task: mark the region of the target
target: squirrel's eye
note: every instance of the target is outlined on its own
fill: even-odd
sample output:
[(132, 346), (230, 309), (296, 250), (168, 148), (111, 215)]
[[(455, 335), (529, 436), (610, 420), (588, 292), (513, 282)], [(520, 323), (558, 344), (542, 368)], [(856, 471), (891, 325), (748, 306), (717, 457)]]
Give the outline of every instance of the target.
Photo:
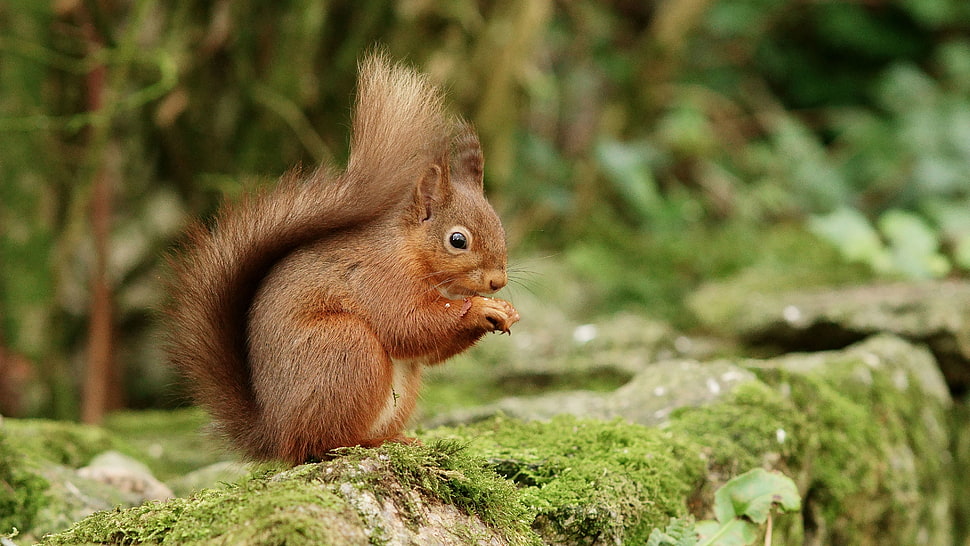
[(462, 250), (467, 249), (468, 245), (468, 241), (466, 236), (460, 232), (454, 232), (449, 235), (448, 241), (451, 246), (456, 249)]
[(453, 255), (457, 255), (469, 252), (472, 245), (472, 234), (468, 229), (460, 225), (456, 225), (444, 232), (443, 242), (445, 249)]

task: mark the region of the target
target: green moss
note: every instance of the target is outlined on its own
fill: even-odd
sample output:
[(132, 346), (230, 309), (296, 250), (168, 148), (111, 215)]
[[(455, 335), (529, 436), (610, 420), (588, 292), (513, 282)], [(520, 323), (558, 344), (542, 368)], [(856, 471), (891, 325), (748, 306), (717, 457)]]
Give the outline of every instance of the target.
[[(812, 433), (810, 424), (794, 405), (782, 395), (762, 382), (752, 381), (738, 385), (732, 393), (716, 404), (679, 410), (672, 414), (668, 429), (671, 433), (698, 442), (707, 459), (707, 478), (692, 494), (688, 500), (694, 515), (703, 518), (714, 517), (711, 511), (715, 491), (732, 478), (754, 468), (765, 467), (779, 470), (797, 481), (805, 471), (805, 452), (811, 444)], [(777, 538), (787, 538), (782, 543), (802, 543), (803, 534), (800, 518), (793, 515), (776, 517), (775, 530)]]
[(852, 497), (860, 499), (884, 497), (889, 492), (884, 489), (883, 462), (887, 460), (887, 435), (896, 433), (873, 414), (875, 408), (865, 403), (865, 398), (855, 400), (851, 393), (841, 392), (821, 378), (792, 375), (785, 379), (791, 385), (792, 401), (813, 424), (812, 432), (817, 449), (813, 454), (812, 487), (813, 500), (822, 508), (825, 519), (831, 523), (852, 513), (846, 506)]
[(23, 532), (29, 532), (37, 523), (38, 516), (43, 508), (56, 501), (49, 498), (50, 482), (44, 477), (43, 466), (50, 463), (75, 468), (85, 465), (97, 454), (112, 449), (130, 453), (131, 449), (100, 428), (73, 423), (34, 419), (25, 420), (4, 419), (0, 428), (0, 533), (9, 532), (11, 527), (16, 527)]
[(49, 486), (45, 479), (27, 469), (23, 453), (13, 448), (5, 428), (9, 420), (5, 420), (0, 426), (0, 537), (16, 528), (22, 531), (30, 529), (39, 510), (47, 501), (45, 493)]
[(719, 403), (705, 406), (680, 409), (673, 414), (668, 429), (671, 433), (690, 438), (702, 445), (712, 467), (713, 473), (722, 477), (724, 481), (753, 468), (784, 460), (795, 467), (806, 446), (807, 421), (788, 400), (764, 383), (752, 381), (740, 384), (726, 399)]
[(44, 544), (66, 544), (93, 543), (116, 544), (158, 543), (163, 544), (197, 544), (212, 541), (228, 544), (342, 544), (341, 532), (347, 528), (355, 528), (360, 524), (348, 525), (342, 519), (353, 521), (357, 517), (336, 494), (323, 487), (308, 486), (306, 480), (271, 480), (260, 477), (225, 489), (202, 491), (188, 498), (180, 498), (165, 502), (152, 502), (133, 508), (98, 513), (83, 520), (66, 532), (46, 537)]
[[(427, 524), (422, 510), (435, 503), (450, 505), (481, 519), (489, 528), (458, 523), (457, 533), (471, 543), (483, 541), (486, 531), (497, 530), (511, 543), (537, 543), (537, 534), (550, 543), (590, 539), (634, 544), (645, 542), (652, 529), (663, 526), (673, 517), (706, 516), (716, 487), (751, 468), (770, 466), (793, 477), (806, 499), (802, 517), (776, 519), (775, 536), (780, 542), (798, 543), (821, 537), (826, 543), (914, 543), (919, 536), (941, 537), (939, 508), (949, 504), (932, 501), (931, 494), (951, 495), (939, 476), (952, 475), (952, 465), (940, 453), (947, 451), (945, 394), (932, 397), (910, 371), (922, 368), (921, 351), (899, 340), (893, 344), (815, 355), (797, 355), (766, 362), (746, 362), (761, 380), (743, 383), (715, 404), (676, 411), (663, 429), (563, 417), (544, 423), (527, 423), (501, 417), (466, 426), (424, 432), (425, 446), (386, 445), (378, 449), (347, 449), (335, 460), (285, 471), (270, 466), (238, 485), (221, 491), (203, 491), (191, 497), (93, 516), (48, 542), (169, 543), (342, 543), (352, 536), (377, 544), (390, 539), (391, 530), (351, 501), (344, 487), (373, 496), (379, 507), (391, 502), (412, 530)], [(199, 415), (184, 414), (185, 432), (197, 428)], [(99, 442), (87, 438), (88, 447), (63, 459), (76, 460)], [(145, 422), (133, 419), (113, 426), (135, 430)]]
[[(418, 490), (424, 492), (426, 497), (439, 499), (481, 519), (486, 524), (503, 531), (512, 542), (530, 542), (535, 537), (528, 527), (535, 514), (523, 504), (514, 485), (498, 476), (487, 468), (485, 460), (470, 453), (464, 444), (453, 440), (435, 440), (426, 446), (418, 445), (413, 446), (389, 443), (377, 450), (377, 460), (386, 466), (387, 472), (379, 470), (357, 475), (355, 480), (370, 489), (378, 491), (378, 498), (396, 494), (386, 488), (387, 484), (399, 483), (406, 490)], [(374, 450), (353, 448), (344, 450), (342, 464), (356, 464), (363, 459), (376, 456)], [(331, 479), (339, 474), (318, 474), (321, 479)], [(397, 479), (389, 481), (385, 478), (388, 472)]]
[(950, 474), (949, 458), (941, 455), (948, 447), (943, 406), (938, 399), (928, 397), (916, 378), (888, 354), (847, 352), (844, 360), (830, 360), (817, 369), (789, 370), (782, 367), (757, 370), (766, 381), (787, 393), (793, 409), (810, 424), (802, 434), (802, 446), (798, 451), (807, 481), (805, 485), (809, 519), (807, 526), (827, 529), (828, 540), (838, 543), (857, 543), (862, 536), (880, 542), (918, 541), (922, 533), (937, 537), (948, 536), (948, 516), (933, 511), (941, 504), (931, 499), (951, 497), (949, 481), (939, 478)]
[[(74, 469), (87, 465), (93, 457), (106, 451), (115, 450), (157, 467), (160, 459), (151, 457), (137, 447), (150, 448), (148, 442), (136, 442), (154, 433), (169, 451), (172, 444), (164, 439), (172, 436), (165, 427), (171, 428), (170, 422), (179, 420), (160, 413), (150, 412), (142, 420), (132, 419), (130, 430), (121, 429), (117, 434), (104, 428), (73, 423), (35, 419), (5, 419), (0, 430), (0, 468), (0, 503), (0, 532), (5, 532), (4, 527), (15, 526), (25, 534), (49, 532), (66, 528), (77, 517), (88, 512), (82, 495), (63, 494), (64, 484), (70, 487)], [(111, 505), (116, 502), (127, 502), (123, 495), (105, 484), (104, 491), (92, 496)], [(200, 447), (196, 447), (188, 451), (192, 454), (206, 451)], [(90, 494), (88, 488), (96, 484), (87, 484), (81, 489)], [(9, 505), (18, 509), (5, 509)]]
[(571, 537), (615, 536), (630, 544), (645, 541), (651, 529), (687, 512), (685, 500), (703, 474), (703, 462), (698, 456), (697, 447), (660, 430), (618, 422), (585, 421), (569, 417), (559, 417), (548, 423), (529, 423), (498, 417), (474, 425), (431, 431), (434, 436), (459, 437), (470, 443), (474, 451), (485, 456), (495, 470), (520, 486), (523, 501), (536, 515), (536, 526), (547, 541)]
[[(45, 544), (105, 543), (110, 544), (154, 543), (169, 544), (313, 544), (382, 543), (383, 530), (367, 521), (348, 503), (346, 487), (369, 492), (378, 500), (377, 507), (389, 501), (404, 509), (403, 516), (412, 515), (417, 526), (417, 508), (411, 495), (416, 491), (422, 493), (421, 503), (448, 503), (478, 517), (505, 536), (509, 544), (537, 544), (539, 538), (530, 530), (531, 514), (523, 505), (514, 486), (486, 469), (484, 461), (469, 455), (465, 449), (453, 442), (436, 442), (428, 446), (386, 445), (378, 449), (346, 449), (341, 457), (329, 462), (302, 466), (280, 472), (278, 467), (266, 465), (246, 480), (223, 489), (200, 491), (190, 497), (149, 503), (137, 507), (93, 514), (65, 532), (47, 537)], [(476, 532), (469, 527), (463, 531), (471, 538)]]
[(128, 454), (135, 453), (132, 448), (103, 429), (98, 427), (68, 422), (33, 419), (18, 420), (14, 419), (5, 419), (3, 425), (12, 447), (22, 453), (29, 461), (44, 460), (74, 468), (85, 465), (97, 454), (110, 450), (117, 450)]
[[(949, 430), (952, 436), (952, 442), (950, 452), (954, 454), (955, 458), (953, 463), (955, 468), (970, 468), (970, 405), (968, 399), (964, 399), (954, 406), (950, 416)], [(955, 524), (954, 535), (954, 544), (970, 544), (970, 477), (961, 472), (954, 481), (954, 520)]]
[(690, 501), (696, 515), (703, 515), (717, 486), (743, 471), (761, 466), (779, 469), (795, 479), (806, 499), (802, 522), (788, 521), (780, 535), (797, 543), (812, 533), (831, 543), (859, 543), (865, 537), (880, 543), (919, 541), (918, 536), (948, 537), (946, 509), (950, 486), (939, 478), (951, 473), (947, 450), (945, 404), (922, 386), (912, 369), (923, 364), (919, 350), (902, 342), (886, 344), (882, 341), (836, 354), (796, 355), (766, 364), (750, 362), (762, 381), (746, 383), (716, 405), (683, 409), (673, 414), (667, 431), (701, 443), (709, 459), (709, 479)]

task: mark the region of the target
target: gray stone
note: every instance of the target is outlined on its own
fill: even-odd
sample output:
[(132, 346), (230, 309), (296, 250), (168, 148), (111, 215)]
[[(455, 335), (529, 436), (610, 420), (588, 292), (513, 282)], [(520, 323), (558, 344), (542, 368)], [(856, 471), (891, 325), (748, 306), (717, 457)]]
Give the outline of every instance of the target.
[(123, 493), (132, 496), (135, 504), (139, 504), (147, 500), (164, 500), (172, 497), (173, 493), (167, 486), (156, 479), (146, 465), (132, 458), (115, 451), (108, 451), (97, 456), (86, 466), (77, 470), (77, 474), (84, 478), (109, 485)]
[(755, 380), (754, 373), (726, 360), (719, 360), (703, 363), (690, 360), (677, 360), (656, 363), (641, 372), (631, 381), (607, 397), (607, 417), (621, 417), (631, 422), (646, 425), (656, 425), (665, 421), (673, 410), (683, 407), (702, 406), (716, 401), (731, 393), (738, 385)]
[(228, 484), (236, 482), (251, 473), (250, 466), (244, 463), (235, 461), (223, 461), (200, 468), (170, 481), (169, 485), (176, 495), (183, 496), (197, 490), (205, 488), (218, 487), (222, 484)]
[(99, 511), (108, 510), (117, 506), (134, 506), (143, 500), (140, 495), (126, 492), (104, 482), (82, 476), (74, 469), (51, 463), (44, 463), (36, 467), (36, 472), (47, 480), (50, 485), (45, 494), (49, 500), (38, 512), (30, 533), (37, 537), (47, 533), (61, 531), (80, 519)]
[(523, 420), (546, 420), (558, 415), (573, 415), (579, 417), (602, 419), (621, 418), (629, 422), (647, 425), (654, 425), (664, 422), (673, 410), (681, 407), (702, 405), (715, 401), (728, 394), (740, 383), (756, 380), (751, 372), (727, 361), (715, 361), (704, 363), (691, 360), (669, 360), (645, 366), (633, 379), (612, 393), (599, 393), (587, 391), (572, 391), (554, 392), (531, 397), (509, 397), (484, 406), (458, 410), (428, 421), (427, 426), (452, 425), (479, 421), (500, 413)]
[(962, 393), (970, 389), (970, 283), (962, 281), (939, 281), (918, 283), (897, 283), (811, 292), (793, 292), (777, 294), (746, 293), (740, 301), (733, 298), (730, 291), (719, 295), (718, 290), (702, 291), (691, 302), (692, 309), (708, 326), (740, 338), (750, 344), (771, 347), (780, 352), (798, 350), (824, 350), (840, 348), (882, 332), (891, 333), (911, 341), (924, 344), (932, 351), (952, 391)]

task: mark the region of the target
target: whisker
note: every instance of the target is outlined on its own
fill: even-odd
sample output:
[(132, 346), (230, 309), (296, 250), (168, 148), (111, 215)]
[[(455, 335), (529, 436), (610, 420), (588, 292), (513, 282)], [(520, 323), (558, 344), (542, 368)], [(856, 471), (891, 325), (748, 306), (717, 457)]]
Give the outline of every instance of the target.
[(562, 254), (557, 252), (542, 256), (527, 258), (529, 259), (517, 260), (514, 263), (509, 265), (507, 269), (510, 273), (518, 273), (522, 272), (537, 275), (543, 274), (529, 268), (529, 265), (537, 262), (559, 256)]
[(555, 252), (540, 256), (531, 256), (525, 259), (520, 260), (516, 260), (517, 263), (521, 263), (536, 262), (546, 260), (557, 257), (562, 255), (562, 252)]
[(521, 288), (525, 290), (533, 296), (538, 298), (538, 293), (530, 286), (521, 280), (521, 279), (511, 278), (509, 280), (509, 284), (507, 287), (510, 291), (514, 291), (515, 288)]
[(432, 286), (433, 289), (437, 289), (452, 283), (457, 279), (451, 278), (440, 282)]
[(421, 277), (420, 276), (420, 280), (423, 280), (445, 273), (445, 271), (441, 270), (437, 271), (435, 271), (427, 274)]

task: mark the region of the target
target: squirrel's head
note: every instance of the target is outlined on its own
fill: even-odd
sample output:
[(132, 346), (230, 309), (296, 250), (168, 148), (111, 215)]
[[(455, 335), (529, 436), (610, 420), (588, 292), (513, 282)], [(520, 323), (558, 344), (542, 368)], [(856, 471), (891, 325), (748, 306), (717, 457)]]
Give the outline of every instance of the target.
[(413, 228), (410, 232), (421, 251), (421, 259), (428, 281), (444, 298), (457, 299), (474, 295), (492, 294), (507, 284), (506, 261), (507, 255), (504, 230), (496, 213), (483, 194), (483, 159), (478, 137), (470, 125), (463, 124), (448, 153), (430, 166), (415, 188), (414, 199), (408, 215)]

